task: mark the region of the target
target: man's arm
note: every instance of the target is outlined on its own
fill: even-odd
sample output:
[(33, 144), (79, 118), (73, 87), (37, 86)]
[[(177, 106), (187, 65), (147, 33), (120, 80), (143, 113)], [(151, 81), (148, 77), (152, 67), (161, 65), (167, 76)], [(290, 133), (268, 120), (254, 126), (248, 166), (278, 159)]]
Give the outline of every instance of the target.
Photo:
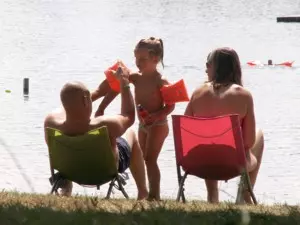
[(56, 128), (60, 129), (59, 128), (58, 126), (59, 126), (57, 121), (61, 121), (66, 119), (66, 115), (64, 109), (62, 108), (58, 108), (54, 110), (49, 114), (47, 115), (44, 121), (44, 127), (45, 139), (47, 143), (47, 134), (46, 129), (47, 127)]
[(51, 126), (53, 122), (53, 116), (54, 115), (50, 114), (45, 118), (44, 123), (44, 137), (47, 144), (48, 144), (48, 140), (46, 128), (48, 127), (52, 127)]
[(114, 138), (122, 136), (129, 127), (134, 123), (135, 119), (135, 109), (134, 100), (132, 94), (130, 90), (129, 82), (128, 78), (129, 74), (128, 73), (124, 74), (124, 73), (120, 75), (121, 93), (121, 114), (119, 115), (108, 117), (104, 116), (104, 123), (108, 128), (111, 137), (115, 137)]

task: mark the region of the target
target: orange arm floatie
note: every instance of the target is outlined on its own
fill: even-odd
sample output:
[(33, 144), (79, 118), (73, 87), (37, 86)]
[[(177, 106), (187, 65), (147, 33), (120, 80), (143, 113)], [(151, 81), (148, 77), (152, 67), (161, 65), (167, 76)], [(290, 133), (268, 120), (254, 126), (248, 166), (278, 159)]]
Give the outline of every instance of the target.
[(173, 84), (167, 85), (165, 85), (160, 89), (164, 102), (169, 105), (174, 104), (178, 102), (182, 102), (189, 101), (189, 99), (185, 84), (183, 79), (182, 79), (177, 82)]
[(119, 66), (120, 66), (124, 69), (129, 71), (129, 70), (124, 64), (122, 61), (117, 61), (116, 63), (104, 71), (105, 75), (111, 89), (117, 92), (120, 92), (120, 82), (115, 75), (116, 72)]
[(263, 65), (260, 61), (256, 60), (252, 61), (250, 61), (246, 63), (250, 66), (259, 66)]
[(292, 67), (292, 65), (294, 61), (291, 62), (287, 61), (289, 62), (284, 62), (276, 65), (278, 65), (290, 67)]

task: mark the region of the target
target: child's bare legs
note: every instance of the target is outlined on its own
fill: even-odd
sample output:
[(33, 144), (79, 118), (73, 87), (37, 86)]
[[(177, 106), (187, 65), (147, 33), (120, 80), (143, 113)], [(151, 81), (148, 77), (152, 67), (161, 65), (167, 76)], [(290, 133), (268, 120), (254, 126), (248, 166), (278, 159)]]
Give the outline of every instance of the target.
[(133, 177), (136, 183), (137, 188), (138, 190), (138, 194), (137, 199), (144, 199), (148, 197), (148, 193), (146, 185), (146, 181), (145, 168), (142, 151), (139, 144), (137, 137), (133, 130), (129, 129), (130, 130), (127, 130), (123, 136), (123, 137), (127, 142), (129, 145), (131, 149), (130, 168)]
[(143, 148), (144, 157), (146, 165), (149, 184), (149, 200), (160, 200), (160, 171), (157, 162), (159, 154), (163, 145), (165, 139), (168, 135), (169, 131), (169, 128), (167, 123), (164, 124), (154, 125), (148, 129), (146, 133), (141, 127), (139, 130), (139, 140), (141, 144), (142, 150)]
[(205, 180), (207, 191), (207, 201), (210, 203), (218, 203), (219, 201), (219, 196), (218, 185), (218, 181), (214, 180)]
[(147, 139), (147, 133), (143, 130), (142, 129), (144, 128), (139, 128), (138, 133), (138, 140), (140, 147), (142, 151), (143, 160), (145, 160), (146, 152), (145, 152), (146, 150), (146, 146), (145, 148)]
[(138, 138), (139, 144), (141, 148), (143, 155), (143, 159), (145, 159), (146, 154), (145, 150), (146, 151), (147, 134), (147, 132), (143, 129), (145, 128), (141, 128), (141, 126), (138, 131)]
[[(251, 150), (250, 154), (250, 167), (252, 167), (253, 169), (251, 171), (250, 169), (249, 173), (250, 180), (252, 187), (254, 187), (258, 173), (261, 163), (264, 147), (264, 136), (262, 130), (258, 130), (256, 133), (256, 138), (255, 143)], [(245, 192), (247, 193), (244, 193), (244, 199), (247, 204), (252, 204), (252, 201), (249, 192)], [(253, 168), (253, 167), (251, 164), (253, 164), (256, 166)]]

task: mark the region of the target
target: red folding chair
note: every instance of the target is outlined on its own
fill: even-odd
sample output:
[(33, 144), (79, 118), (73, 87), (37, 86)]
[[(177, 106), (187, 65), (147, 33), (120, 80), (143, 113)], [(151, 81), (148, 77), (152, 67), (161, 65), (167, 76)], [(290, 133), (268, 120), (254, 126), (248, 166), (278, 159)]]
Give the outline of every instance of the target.
[[(180, 197), (184, 203), (185, 202), (184, 187), (184, 183), (188, 175), (193, 175), (203, 179), (218, 180), (222, 180), (226, 181), (235, 177), (241, 176), (241, 180), (238, 191), (236, 203), (242, 203), (242, 194), (244, 190), (249, 191), (255, 205), (257, 202), (253, 192), (248, 173), (246, 170), (246, 158), (242, 134), (239, 117), (238, 115), (228, 115), (211, 118), (201, 118), (179, 115), (172, 115), (173, 130), (175, 150), (179, 188), (177, 196), (177, 201), (180, 201)], [(181, 168), (184, 172), (184, 176), (181, 175)]]

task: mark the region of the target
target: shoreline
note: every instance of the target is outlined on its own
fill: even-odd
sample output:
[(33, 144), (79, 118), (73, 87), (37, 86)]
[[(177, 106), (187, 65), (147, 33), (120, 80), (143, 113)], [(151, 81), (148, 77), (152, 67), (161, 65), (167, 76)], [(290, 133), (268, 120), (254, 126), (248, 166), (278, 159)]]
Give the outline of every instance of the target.
[(226, 201), (216, 205), (200, 201), (190, 201), (186, 203), (178, 203), (174, 200), (165, 199), (159, 202), (138, 201), (131, 199), (116, 199), (104, 200), (97, 196), (87, 196), (61, 197), (53, 195), (35, 194), (2, 191), (0, 194), (0, 224), (41, 224), (45, 225), (50, 224), (129, 224), (133, 225), (140, 224), (182, 224), (246, 224), (300, 224), (300, 205), (275, 204), (271, 206), (263, 205), (252, 206), (244, 205), (235, 205)]

